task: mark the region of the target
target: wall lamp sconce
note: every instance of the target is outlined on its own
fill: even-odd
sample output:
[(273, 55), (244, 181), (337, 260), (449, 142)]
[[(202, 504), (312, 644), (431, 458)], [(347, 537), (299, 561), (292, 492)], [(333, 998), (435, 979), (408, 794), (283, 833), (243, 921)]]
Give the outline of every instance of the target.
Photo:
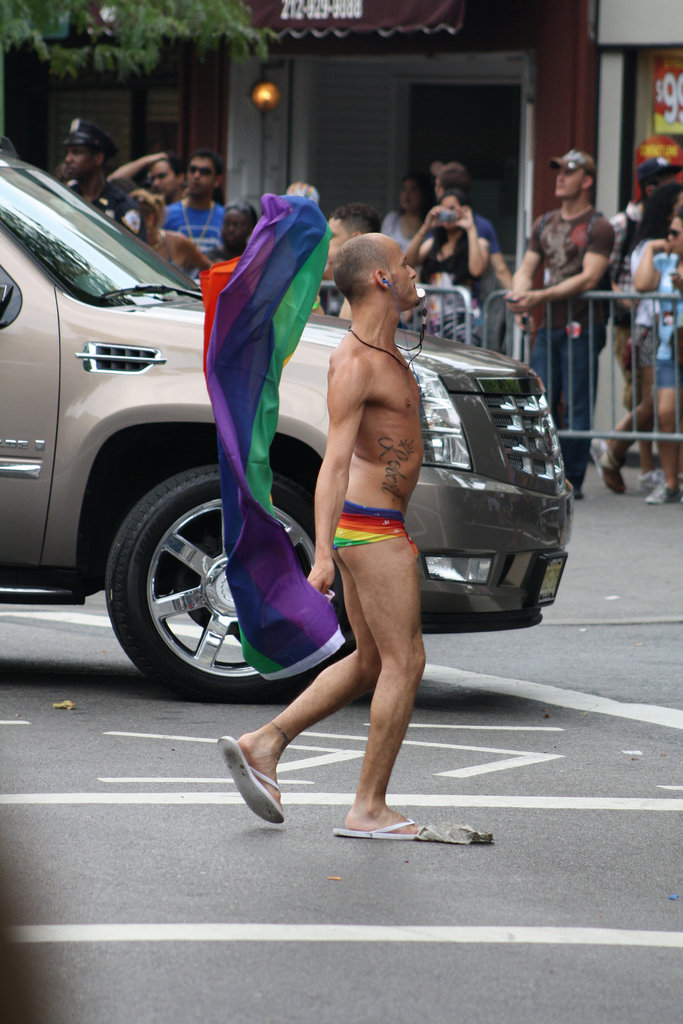
[(281, 94), (278, 87), (275, 83), (265, 80), (259, 80), (253, 87), (250, 94), (250, 98), (252, 103), (261, 114), (264, 114), (275, 109), (278, 105), (281, 98)]

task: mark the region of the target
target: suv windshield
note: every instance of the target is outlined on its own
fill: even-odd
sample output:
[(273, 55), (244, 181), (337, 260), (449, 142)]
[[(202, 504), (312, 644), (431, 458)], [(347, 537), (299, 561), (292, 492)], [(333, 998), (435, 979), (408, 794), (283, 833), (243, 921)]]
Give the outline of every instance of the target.
[[(96, 305), (147, 304), (160, 300), (164, 294), (199, 290), (197, 285), (156, 255), (153, 251), (81, 199), (47, 173), (31, 167), (0, 161), (0, 222), (62, 288), (75, 298)], [(158, 294), (149, 286), (161, 285)]]

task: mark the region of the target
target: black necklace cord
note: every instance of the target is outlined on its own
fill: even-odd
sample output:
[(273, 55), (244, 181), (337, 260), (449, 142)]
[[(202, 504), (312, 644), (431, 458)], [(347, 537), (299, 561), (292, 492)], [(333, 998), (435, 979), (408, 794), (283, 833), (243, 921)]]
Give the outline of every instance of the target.
[(409, 370), (409, 366), (393, 352), (382, 347), (366, 342), (350, 327), (349, 331), (356, 339), (358, 341), (365, 346), (384, 353), (397, 361), (405, 370)]

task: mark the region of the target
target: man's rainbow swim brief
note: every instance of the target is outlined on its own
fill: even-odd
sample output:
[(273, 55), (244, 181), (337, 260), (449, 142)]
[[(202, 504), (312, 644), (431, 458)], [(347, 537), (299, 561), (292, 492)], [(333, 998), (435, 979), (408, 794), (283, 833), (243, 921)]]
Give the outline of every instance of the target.
[(411, 545), (417, 558), (418, 550), (405, 528), (404, 516), (400, 511), (361, 505), (345, 500), (341, 516), (335, 534), (333, 546), (335, 549), (366, 544), (392, 539), (396, 537), (405, 537)]

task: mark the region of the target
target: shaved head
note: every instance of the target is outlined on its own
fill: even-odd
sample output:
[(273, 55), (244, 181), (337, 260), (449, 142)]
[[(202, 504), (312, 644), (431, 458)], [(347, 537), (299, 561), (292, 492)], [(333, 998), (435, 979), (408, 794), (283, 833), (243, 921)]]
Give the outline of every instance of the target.
[(372, 276), (376, 270), (388, 272), (392, 257), (392, 248), (398, 245), (386, 236), (378, 233), (369, 233), (350, 238), (340, 248), (334, 260), (333, 275), (336, 286), (349, 302), (353, 303), (368, 291)]

